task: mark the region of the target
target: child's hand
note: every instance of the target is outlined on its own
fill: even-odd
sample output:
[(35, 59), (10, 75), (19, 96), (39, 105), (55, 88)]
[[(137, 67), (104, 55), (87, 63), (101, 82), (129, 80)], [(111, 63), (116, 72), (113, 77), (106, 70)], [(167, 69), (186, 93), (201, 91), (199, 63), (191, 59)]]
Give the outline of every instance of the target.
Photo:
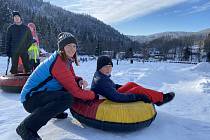
[(83, 89), (84, 89), (88, 86), (88, 82), (84, 80), (80, 80), (79, 82), (79, 86)]

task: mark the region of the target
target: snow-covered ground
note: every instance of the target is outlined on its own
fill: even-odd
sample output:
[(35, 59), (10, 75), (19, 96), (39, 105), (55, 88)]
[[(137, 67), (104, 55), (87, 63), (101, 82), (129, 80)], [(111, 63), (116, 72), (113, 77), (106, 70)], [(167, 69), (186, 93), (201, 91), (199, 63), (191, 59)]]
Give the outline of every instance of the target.
[[(210, 64), (204, 63), (200, 63), (196, 65), (184, 64), (162, 63), (164, 62), (150, 63), (146, 63), (134, 62), (134, 64), (129, 64), (129, 62), (124, 61), (120, 61), (118, 66), (114, 60), (113, 74), (112, 72), (112, 79), (117, 83), (123, 84), (129, 81), (134, 81), (145, 87), (165, 92), (174, 91), (176, 95), (175, 99), (171, 102), (160, 107), (156, 107), (158, 114), (155, 120), (150, 127), (138, 131), (127, 133), (111, 133), (85, 126), (74, 119), (70, 114), (68, 109), (69, 116), (68, 119), (60, 120), (53, 119), (49, 121), (47, 125), (40, 129), (39, 133), (44, 140), (69, 140), (73, 139), (92, 140), (105, 140), (126, 139), (135, 140), (133, 139), (150, 140), (209, 140), (210, 136)], [(19, 101), (19, 94), (8, 94), (0, 90), (0, 140), (15, 140), (21, 138), (14, 132), (17, 126), (28, 114), (24, 109)], [(90, 85), (93, 74), (96, 68), (96, 61), (89, 61), (82, 64), (78, 67), (75, 66), (75, 72), (80, 76), (87, 80)], [(7, 59), (6, 57), (0, 57), (0, 74), (5, 74)]]

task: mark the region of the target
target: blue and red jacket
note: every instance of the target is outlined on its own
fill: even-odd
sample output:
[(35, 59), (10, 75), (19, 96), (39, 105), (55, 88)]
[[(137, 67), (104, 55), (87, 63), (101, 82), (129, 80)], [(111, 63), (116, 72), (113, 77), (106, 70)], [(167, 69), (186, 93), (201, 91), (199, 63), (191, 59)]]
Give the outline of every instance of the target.
[(77, 82), (83, 78), (81, 78), (76, 76), (74, 72), (72, 64), (67, 62), (63, 61), (58, 53), (59, 52), (54, 52), (50, 57), (41, 63), (29, 77), (24, 86), (21, 92), (20, 99), (21, 97), (21, 102), (28, 100), (26, 99), (34, 94), (32, 93), (39, 92), (43, 94), (42, 90), (43, 91), (58, 91), (63, 89), (63, 88), (68, 91), (71, 95), (77, 98), (84, 100), (91, 100), (95, 98), (95, 95), (93, 91), (87, 90), (83, 90), (78, 86)]

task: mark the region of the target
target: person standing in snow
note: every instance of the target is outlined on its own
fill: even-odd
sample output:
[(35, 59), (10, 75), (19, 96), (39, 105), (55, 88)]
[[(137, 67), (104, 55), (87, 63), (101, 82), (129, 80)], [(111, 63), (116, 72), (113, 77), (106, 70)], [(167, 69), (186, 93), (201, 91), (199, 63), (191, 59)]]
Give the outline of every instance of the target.
[(17, 11), (13, 11), (12, 16), (13, 14), (13, 19), (14, 23), (8, 27), (7, 31), (6, 42), (6, 51), (7, 55), (10, 59), (11, 56), (12, 64), (10, 72), (13, 74), (17, 74), (18, 72), (18, 64), (19, 56), (21, 57), (25, 71), (26, 73), (30, 72), (29, 66), (28, 49), (32, 43), (32, 36), (30, 31), (28, 27), (22, 23), (22, 20), (19, 12)]
[(37, 34), (36, 27), (34, 23), (28, 23), (28, 25), (27, 25), (29, 28), (31, 32), (33, 39), (37, 40), (36, 41), (36, 46), (37, 44), (38, 48), (40, 43), (39, 38)]
[(32, 23), (28, 23), (27, 27), (28, 25), (29, 28), (31, 32), (33, 39), (32, 44), (28, 50), (29, 58), (30, 68), (32, 71), (40, 64), (40, 60), (39, 56), (40, 52), (39, 45), (40, 44), (39, 39), (37, 33), (35, 24), (31, 22)]
[(21, 138), (25, 140), (34, 139), (41, 139), (37, 133), (40, 128), (45, 125), (51, 118), (55, 118), (62, 119), (66, 118), (68, 114), (64, 112), (66, 109), (70, 108), (74, 97), (84, 100), (91, 100), (95, 98), (95, 93), (90, 90), (85, 90), (80, 87), (87, 87), (87, 82), (80, 77), (76, 76), (73, 69), (72, 63), (75, 63), (78, 67), (78, 63), (76, 51), (77, 42), (74, 36), (70, 33), (66, 32), (63, 32), (58, 35), (58, 51), (56, 51), (47, 59), (42, 62), (32, 73), (28, 79), (21, 92), (21, 101), (24, 107), (27, 112), (32, 113), (27, 117), (26, 117), (16, 129), (17, 134), (21, 135)]
[(37, 42), (34, 38), (33, 41), (32, 45), (29, 47), (28, 51), (29, 57), (30, 68), (32, 71), (40, 64), (39, 53), (40, 51), (38, 45), (37, 47)]
[(145, 88), (133, 82), (129, 82), (124, 85), (120, 85), (116, 84), (110, 79), (113, 65), (112, 60), (107, 56), (100, 56), (97, 61), (97, 69), (95, 73), (92, 81), (91, 90), (95, 92), (97, 95), (101, 95), (108, 99), (112, 101), (119, 102), (126, 102), (143, 101), (147, 103), (151, 102), (159, 106), (164, 104), (172, 100), (175, 96), (176, 95), (172, 92), (164, 94), (161, 92)]

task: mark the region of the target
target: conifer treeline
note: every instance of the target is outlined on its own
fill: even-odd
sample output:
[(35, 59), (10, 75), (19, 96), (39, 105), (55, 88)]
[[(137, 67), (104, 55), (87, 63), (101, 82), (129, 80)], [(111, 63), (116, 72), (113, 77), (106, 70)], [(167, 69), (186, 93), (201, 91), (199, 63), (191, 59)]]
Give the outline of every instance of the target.
[(56, 39), (59, 32), (66, 31), (70, 32), (75, 35), (79, 42), (79, 51), (88, 54), (95, 54), (96, 47), (99, 46), (101, 51), (105, 50), (124, 51), (128, 48), (131, 47), (135, 48), (139, 48), (139, 43), (133, 42), (126, 36), (120, 33), (110, 26), (105, 24), (102, 22), (88, 15), (76, 14), (50, 4), (41, 0), (0, 0), (1, 5), (0, 6), (0, 33), (4, 36), (7, 28), (12, 21), (11, 14), (12, 10), (18, 10), (23, 18), (25, 24), (32, 22), (36, 24), (39, 37), (41, 41), (41, 47), (43, 47), (48, 51), (53, 51), (57, 48)]

